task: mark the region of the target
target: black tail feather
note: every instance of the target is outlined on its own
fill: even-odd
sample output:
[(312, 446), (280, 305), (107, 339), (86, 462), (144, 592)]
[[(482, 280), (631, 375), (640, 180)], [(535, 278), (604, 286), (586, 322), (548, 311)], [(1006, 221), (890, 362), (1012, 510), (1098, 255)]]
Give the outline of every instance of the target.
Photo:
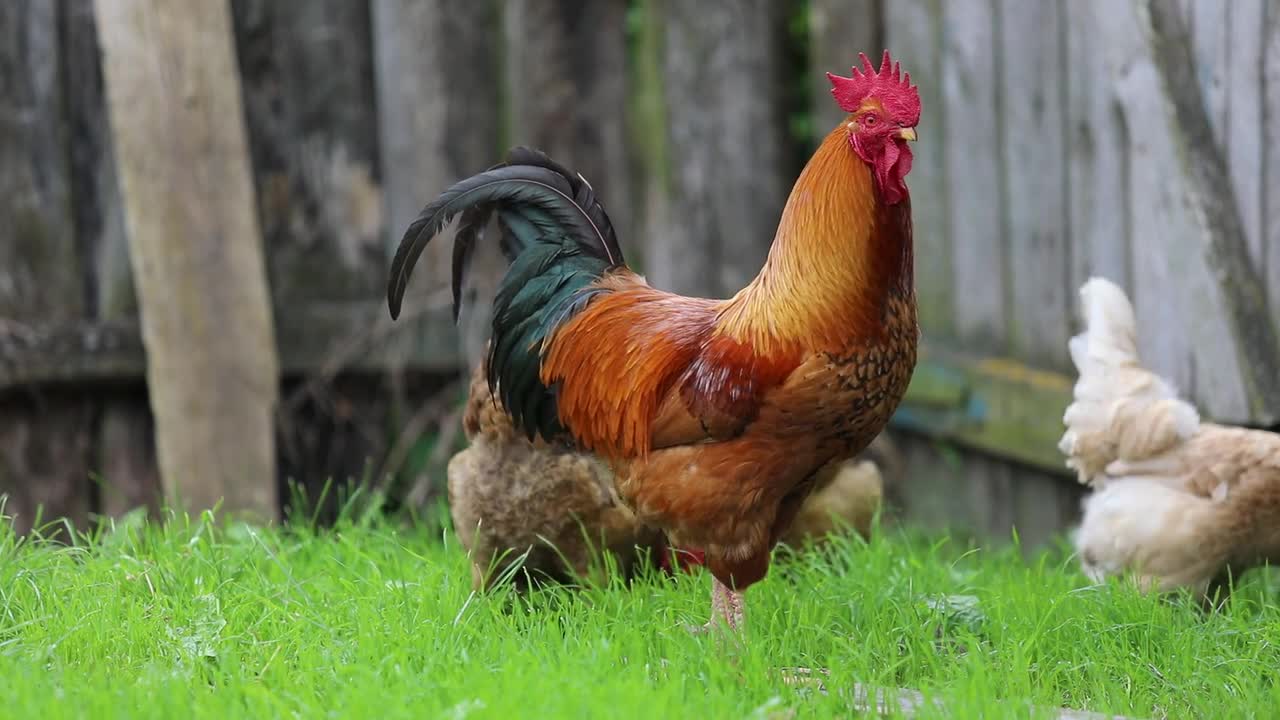
[(461, 301), (461, 295), (464, 277), (478, 242), (482, 237), (484, 228), (489, 216), (490, 210), (488, 206), (476, 206), (468, 209), (461, 216), (455, 235), (452, 257), (452, 287), (453, 319), (457, 323)]
[(561, 235), (577, 239), (584, 251), (614, 266), (622, 266), (625, 261), (612, 224), (588, 182), (539, 151), (517, 146), (509, 152), (505, 162), (455, 184), (426, 206), (404, 234), (392, 263), (387, 292), (388, 306), (393, 319), (398, 317), (408, 281), (415, 263), (430, 240), (442, 230), (455, 215), (461, 214), (453, 252), (452, 271), (453, 312), (456, 321), (460, 304), (462, 283), (476, 244), (492, 213), (498, 210), (502, 227), (501, 246), (509, 261), (538, 236)]

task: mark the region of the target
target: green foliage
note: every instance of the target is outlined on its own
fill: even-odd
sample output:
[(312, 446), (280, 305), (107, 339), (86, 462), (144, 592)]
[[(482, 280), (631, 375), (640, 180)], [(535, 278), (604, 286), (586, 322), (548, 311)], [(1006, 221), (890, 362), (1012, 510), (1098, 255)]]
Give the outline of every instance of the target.
[[(1091, 588), (1058, 549), (1027, 565), (1016, 549), (978, 550), (904, 533), (887, 534), (865, 544), (854, 538), (802, 555), (780, 549), (772, 576), (749, 592), (748, 633), (744, 645), (727, 649), (714, 637), (690, 637), (681, 625), (703, 621), (709, 608), (706, 575), (644, 576), (629, 589), (615, 576), (601, 585), (540, 590), (519, 598), (506, 585), (487, 596), (473, 595), (466, 557), (447, 530), (393, 527), (353, 502), (331, 532), (214, 525), (205, 517), (172, 516), (161, 525), (133, 516), (63, 545), (16, 537), (7, 525), (0, 528), (0, 668), (8, 717), (170, 718), (275, 717), (650, 717), (847, 716), (854, 681), (884, 688), (914, 687), (949, 704), (948, 717), (1028, 717), (1025, 705), (1066, 706), (1146, 717), (1269, 717), (1280, 698), (1272, 677), (1280, 659), (1280, 612), (1266, 574), (1251, 575), (1224, 612), (1205, 616), (1187, 600), (1143, 597), (1123, 584)], [(783, 670), (796, 667), (828, 669), (823, 692), (787, 684)]]

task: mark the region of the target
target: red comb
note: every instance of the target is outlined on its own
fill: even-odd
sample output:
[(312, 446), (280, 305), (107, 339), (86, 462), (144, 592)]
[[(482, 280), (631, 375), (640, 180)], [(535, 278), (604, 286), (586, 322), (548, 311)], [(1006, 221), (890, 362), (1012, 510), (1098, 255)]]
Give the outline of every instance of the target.
[(909, 73), (901, 73), (899, 63), (892, 61), (889, 51), (885, 49), (879, 70), (875, 70), (865, 53), (859, 53), (863, 68), (852, 68), (852, 77), (847, 78), (828, 72), (827, 75), (833, 86), (831, 92), (839, 106), (846, 112), (855, 112), (867, 96), (874, 94), (886, 106), (886, 110), (902, 116), (907, 125), (913, 126), (918, 121), (920, 109), (919, 97), (916, 87), (911, 85)]

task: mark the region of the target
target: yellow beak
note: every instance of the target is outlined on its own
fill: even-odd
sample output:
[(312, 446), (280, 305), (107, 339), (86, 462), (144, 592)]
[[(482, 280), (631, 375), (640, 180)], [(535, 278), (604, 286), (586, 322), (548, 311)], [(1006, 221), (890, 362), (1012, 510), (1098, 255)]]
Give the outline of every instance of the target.
[(904, 140), (913, 142), (917, 140), (917, 134), (915, 128), (911, 127), (899, 129), (898, 137)]

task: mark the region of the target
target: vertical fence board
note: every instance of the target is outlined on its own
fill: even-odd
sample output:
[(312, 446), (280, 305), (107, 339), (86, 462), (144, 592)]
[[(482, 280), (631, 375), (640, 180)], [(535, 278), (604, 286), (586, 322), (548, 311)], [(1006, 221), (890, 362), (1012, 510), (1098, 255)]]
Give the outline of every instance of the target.
[(1180, 136), (1148, 39), (1151, 29), (1144, 26), (1137, 7), (1127, 7), (1100, 28), (1111, 56), (1113, 92), (1120, 101), (1128, 127), (1145, 130), (1132, 135), (1126, 158), (1131, 171), (1130, 199), (1132, 210), (1135, 306), (1141, 347), (1146, 362), (1195, 400), (1209, 416), (1242, 420), (1249, 416), (1231, 329), (1224, 321), (1222, 291), (1206, 268), (1206, 229), (1190, 203), (1192, 191), (1186, 163), (1185, 137)]
[(1084, 487), (1066, 481), (1060, 476), (1019, 466), (912, 433), (894, 433), (893, 437), (906, 462), (900, 488), (895, 488), (895, 496), (901, 499), (903, 518), (912, 524), (974, 535), (977, 542), (1003, 544), (1012, 540), (1012, 531), (1016, 530), (1021, 547), (1030, 550), (1042, 547), (1078, 518), (1080, 500), (1084, 493)]
[[(907, 44), (892, 35), (892, 14), (896, 3), (885, 8), (888, 39), (877, 37), (879, 33), (881, 3), (876, 0), (810, 0), (809, 5), (811, 75), (808, 79), (812, 104), (813, 132), (818, 140), (845, 117), (845, 113), (831, 100), (831, 85), (826, 76), (826, 71), (848, 76), (851, 67), (858, 64), (858, 52), (864, 52), (877, 64), (884, 45), (907, 61), (911, 69), (923, 60), (915, 53), (902, 49)], [(925, 110), (929, 110), (929, 102), (924, 102)]]
[(243, 81), (246, 117), (273, 295), (283, 305), (317, 299), (331, 301), (375, 298), (382, 285), (384, 260), (381, 199), (377, 179), (377, 131), (367, 6), (342, 0), (233, 0), (237, 50)]
[[(0, 128), (0, 252), (0, 346), (11, 336), (20, 337), (36, 325), (75, 322), (83, 317), (85, 302), (83, 267), (77, 259), (69, 160), (65, 145), (67, 129), (62, 90), (65, 74), (59, 44), (59, 11), (56, 3), (19, 1), (0, 4)], [(40, 507), (45, 521), (62, 517), (81, 522), (88, 511), (88, 443), (91, 415), (89, 402), (79, 394), (34, 389), (0, 396), (0, 495), (9, 495), (4, 514), (14, 516), (20, 532), (30, 528)]]
[(1263, 189), (1263, 199), (1265, 218), (1265, 268), (1272, 318), (1280, 317), (1280, 6), (1273, 2), (1265, 5), (1264, 44), (1264, 62), (1262, 74), (1264, 106), (1264, 135), (1262, 141), (1263, 166), (1265, 170)]
[(1262, 188), (1264, 155), (1265, 117), (1262, 109), (1264, 93), (1262, 72), (1265, 10), (1264, 0), (1234, 0), (1228, 4), (1228, 61), (1225, 68), (1227, 91), (1225, 141), (1222, 146), (1227, 155), (1234, 193), (1246, 236), (1250, 257), (1256, 266), (1263, 267)]
[[(1212, 123), (1200, 85), (1186, 68), (1196, 67), (1190, 30), (1173, 0), (1147, 0), (1142, 20), (1146, 25), (1143, 35), (1160, 76), (1167, 101), (1165, 105), (1188, 191), (1186, 197), (1193, 221), (1200, 226), (1201, 251), (1197, 259), (1212, 283), (1218, 308), (1202, 301), (1191, 319), (1194, 332), (1207, 333), (1226, 331), (1227, 346), (1211, 344), (1209, 359), (1217, 367), (1227, 366), (1235, 359), (1236, 379), (1241, 384), (1243, 404), (1230, 417), (1248, 417), (1258, 422), (1273, 422), (1280, 417), (1280, 383), (1273, 369), (1280, 365), (1280, 344), (1273, 319), (1266, 314), (1265, 286), (1249, 255), (1247, 234), (1230, 191), (1231, 180), (1227, 157), (1213, 137)], [(1229, 382), (1233, 379), (1210, 376), (1211, 381)]]
[[(290, 315), (290, 309), (376, 302), (384, 285), (386, 268), (369, 8), (367, 4), (336, 0), (233, 0), (238, 55), (244, 89), (246, 117), (272, 294), (280, 325), (304, 337), (314, 337), (327, 366), (340, 369), (376, 329), (361, 321), (369, 315), (335, 312), (330, 316), (313, 313), (310, 325), (300, 328)], [(289, 383), (278, 417), (280, 475), (303, 486), (314, 500), (328, 479), (342, 483), (362, 477), (370, 460), (387, 452), (386, 398), (340, 376), (321, 382)]]
[(1002, 126), (996, 92), (999, 85), (995, 7), (993, 0), (955, 0), (942, 3), (945, 28), (942, 84), (945, 102), (943, 137), (950, 213), (949, 224), (953, 247), (956, 326), (961, 338), (972, 345), (998, 343), (1002, 346), (1006, 336), (1006, 256), (1001, 217), (1006, 200), (1000, 174)]
[[(1042, 548), (1060, 538), (1063, 531), (1078, 522), (1081, 502), (1087, 488), (1058, 475), (1014, 465), (1011, 497), (993, 498), (993, 502), (1003, 502), (1012, 504), (1013, 529), (1017, 532), (1019, 545), (1026, 550)], [(995, 528), (996, 533), (1009, 533), (1009, 528)]]
[[(535, 146), (588, 180), (607, 211), (629, 259), (639, 255), (639, 237), (633, 215), (636, 194), (632, 191), (633, 168), (627, 108), (631, 93), (627, 69), (626, 0), (599, 0), (587, 3), (570, 0), (514, 0), (504, 5), (503, 34), (505, 61), (505, 92), (509, 131), (506, 144)], [(486, 257), (478, 258), (475, 306), (487, 312), (503, 262), (495, 258), (493, 243), (485, 243)], [(482, 334), (468, 342), (478, 346), (487, 336)], [(487, 323), (476, 324), (487, 332)]]
[(788, 147), (781, 61), (784, 4), (759, 0), (713, 0), (697, 3), (673, 2), (658, 3), (663, 32), (662, 81), (666, 120), (666, 156), (670, 166), (661, 215), (645, 235), (652, 248), (646, 267), (656, 286), (686, 294), (724, 296), (741, 288), (759, 271), (772, 239), (793, 179), (786, 176)]
[[(403, 232), (423, 206), (451, 184), (497, 162), (500, 147), (501, 87), (496, 43), (500, 30), (494, 7), (488, 3), (449, 3), (438, 0), (374, 0), (372, 7), (375, 70), (381, 155), (384, 170), (387, 258), (401, 239)], [(447, 260), (453, 237), (448, 231), (430, 245), (421, 258), (405, 300), (405, 320), (424, 308), (444, 308), (449, 301)], [(467, 356), (474, 358), (487, 338), (487, 294), (469, 295), (464, 323)], [(425, 335), (418, 341), (425, 343), (439, 340)]]
[(1003, 136), (1003, 169), (1009, 199), (1005, 206), (1009, 260), (1012, 264), (1009, 342), (1015, 356), (1038, 365), (1061, 368), (1068, 333), (1069, 225), (1066, 210), (1066, 177), (1063, 120), (1062, 40), (1063, 31), (1058, 0), (1031, 3), (1003, 0), (1001, 6), (1001, 79), (1004, 115)]
[(1192, 0), (1191, 4), (1183, 13), (1192, 31), (1193, 49), (1197, 67), (1193, 70), (1199, 81), (1216, 139), (1221, 143), (1227, 129), (1228, 107), (1228, 91), (1229, 23), (1230, 7), (1237, 1), (1225, 2), (1218, 0)]
[(1128, 167), (1126, 161), (1130, 133), (1107, 81), (1108, 69), (1099, 26), (1108, 21), (1109, 6), (1095, 0), (1070, 5), (1066, 14), (1065, 38), (1067, 63), (1061, 70), (1067, 86), (1066, 113), (1069, 179), (1067, 190), (1071, 256), (1068, 310), (1074, 318), (1078, 301), (1077, 290), (1089, 276), (1099, 274), (1110, 278), (1124, 287), (1132, 287), (1130, 265), (1131, 243)]
[[(453, 3), (440, 0), (375, 0), (371, 5), (380, 156), (384, 173), (387, 259), (420, 209), (451, 184), (497, 163), (502, 146), (503, 99), (499, 43), (501, 30), (495, 2)], [(470, 286), (464, 296), (460, 338), (462, 345), (459, 359), (470, 364), (478, 361), (488, 337), (492, 290), (502, 265), (495, 238), (488, 234), (473, 264)], [(418, 262), (399, 324), (411, 323), (415, 313), (446, 309), (450, 300), (448, 260), (453, 242), (451, 229), (432, 242)], [(413, 392), (397, 375), (399, 401), (391, 415), (395, 428), (421, 426), (429, 431), (432, 425), (414, 421), (436, 403), (405, 402)], [(440, 338), (434, 330), (441, 315), (428, 313), (412, 340), (422, 346), (458, 342), (457, 338)], [(399, 460), (389, 457), (379, 475), (399, 474), (403, 468), (390, 465)], [(433, 486), (429, 475), (416, 480), (415, 496), (420, 496), (419, 488)], [(416, 438), (397, 438), (397, 447)]]
[[(1114, 14), (1111, 24), (1104, 24), (1098, 29), (1106, 39), (1105, 46), (1115, 55), (1111, 65), (1115, 84), (1112, 91), (1122, 106), (1126, 126), (1135, 130), (1125, 151), (1127, 165), (1131, 169), (1129, 195), (1131, 204), (1133, 235), (1133, 285), (1129, 290), (1134, 302), (1141, 351), (1150, 368), (1171, 380), (1182, 392), (1193, 392), (1193, 356), (1187, 292), (1168, 292), (1186, 275), (1195, 246), (1187, 244), (1182, 197), (1186, 192), (1178, 165), (1171, 154), (1175, 151), (1165, 117), (1163, 92), (1157, 72), (1140, 33), (1142, 29), (1131, 12)], [(1115, 27), (1125, 23), (1128, 34)]]
[[(68, 79), (66, 90), (70, 128), (69, 138), (76, 223), (81, 261), (91, 265), (88, 310), (91, 318), (110, 321), (138, 321), (138, 308), (130, 270), (120, 195), (109, 128), (96, 23), (91, 2), (65, 2), (66, 13), (64, 43)], [(98, 420), (95, 432), (93, 467), (99, 488), (97, 512), (116, 517), (137, 507), (158, 508), (161, 490), (153, 437), (154, 424), (142, 382), (98, 395)]]
[(156, 418), (158, 459), (166, 492), (176, 501), (196, 511), (220, 505), (225, 513), (271, 519), (278, 514), (273, 424), (279, 370), (245, 128), (229, 4), (225, 1), (178, 7), (160, 0), (102, 1), (95, 3), (101, 36), (108, 110), (129, 234), (130, 257), (140, 303), (151, 402)]
[(920, 320), (924, 332), (929, 335), (950, 336), (954, 331), (955, 301), (953, 242), (947, 222), (951, 189), (947, 181), (945, 125), (947, 109), (943, 92), (943, 45), (942, 6), (941, 0), (909, 0), (888, 4), (884, 11), (886, 44), (901, 61), (918, 87), (922, 105), (922, 115), (918, 131), (920, 139), (913, 148), (914, 160), (908, 182), (911, 192), (915, 248), (915, 268)]
[(626, 73), (626, 0), (599, 0), (588, 3), (572, 0), (513, 0), (504, 6), (505, 81), (510, 117), (510, 143), (535, 146), (581, 174), (593, 185), (623, 241), (635, 241), (631, 220), (631, 178), (625, 107), (630, 96)]
[(154, 511), (159, 510), (161, 498), (161, 484), (156, 455), (154, 418), (150, 410), (145, 392), (134, 390), (122, 392), (107, 392), (102, 394), (101, 409), (97, 438), (96, 471), (100, 485), (99, 496), (99, 513), (115, 517), (138, 508)]

